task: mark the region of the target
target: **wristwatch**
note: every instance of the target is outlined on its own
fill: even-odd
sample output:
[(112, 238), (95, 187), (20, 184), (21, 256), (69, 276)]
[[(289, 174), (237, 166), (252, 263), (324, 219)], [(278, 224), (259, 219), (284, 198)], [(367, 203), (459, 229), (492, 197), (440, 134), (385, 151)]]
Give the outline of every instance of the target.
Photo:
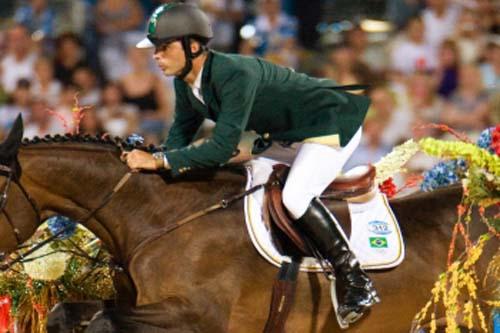
[(165, 156), (163, 152), (159, 151), (152, 154), (153, 158), (155, 159), (155, 163), (156, 169), (161, 169), (165, 168)]

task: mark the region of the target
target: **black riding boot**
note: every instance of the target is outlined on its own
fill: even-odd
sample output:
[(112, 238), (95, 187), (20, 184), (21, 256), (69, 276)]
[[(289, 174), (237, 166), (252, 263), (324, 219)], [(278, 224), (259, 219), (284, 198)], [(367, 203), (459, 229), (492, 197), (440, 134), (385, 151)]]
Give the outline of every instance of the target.
[(354, 254), (350, 250), (346, 241), (339, 230), (331, 214), (318, 198), (314, 198), (311, 202), (306, 212), (300, 219), (296, 220), (296, 225), (313, 244), (325, 259), (327, 259), (333, 267), (336, 275), (343, 283), (345, 290), (344, 296), (339, 305), (338, 312), (341, 319), (346, 323), (351, 323), (359, 319), (369, 307), (380, 301), (370, 279), (362, 269)]

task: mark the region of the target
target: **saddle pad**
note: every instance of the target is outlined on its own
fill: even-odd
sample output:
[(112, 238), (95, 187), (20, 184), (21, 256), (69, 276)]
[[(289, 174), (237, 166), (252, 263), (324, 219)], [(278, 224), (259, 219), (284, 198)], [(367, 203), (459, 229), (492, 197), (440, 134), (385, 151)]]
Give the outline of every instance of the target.
[[(383, 194), (377, 193), (374, 198), (365, 203), (349, 203), (352, 224), (351, 229), (351, 247), (358, 258), (363, 268), (372, 270), (379, 269), (385, 269), (397, 266), (404, 259), (404, 245), (398, 224), (388, 204), (387, 200)], [(261, 189), (245, 197), (244, 204), (246, 225), (251, 239), (256, 249), (263, 258), (275, 266), (280, 267), (283, 261), (291, 262), (290, 257), (281, 255), (273, 243), (271, 232), (264, 222), (263, 211), (265, 190)], [(266, 183), (273, 169), (273, 165), (283, 163), (266, 158), (260, 157), (247, 163), (247, 189), (257, 185)], [(321, 266), (315, 258), (305, 257), (299, 269), (305, 272), (322, 272)]]

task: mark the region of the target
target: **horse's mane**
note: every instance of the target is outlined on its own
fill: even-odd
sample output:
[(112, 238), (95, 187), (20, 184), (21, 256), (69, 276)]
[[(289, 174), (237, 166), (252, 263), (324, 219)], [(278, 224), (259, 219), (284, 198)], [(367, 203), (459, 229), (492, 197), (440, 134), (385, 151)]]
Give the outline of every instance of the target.
[[(43, 137), (36, 136), (30, 139), (25, 137), (22, 142), (22, 147), (31, 147), (43, 144), (60, 144), (62, 143), (86, 145), (97, 145), (101, 148), (109, 148), (117, 151), (124, 150), (129, 151), (133, 149), (137, 149), (152, 153), (162, 150), (162, 146), (156, 146), (152, 144), (148, 145), (143, 145), (139, 143), (132, 143), (121, 137), (112, 137), (108, 135), (73, 134), (72, 134), (68, 133), (63, 135), (59, 134), (53, 135), (46, 135)], [(238, 165), (233, 165), (214, 168), (195, 170), (192, 171), (187, 178), (183, 177), (182, 179), (196, 180), (213, 178), (218, 171), (227, 171), (241, 175), (245, 174), (243, 166), (236, 164)], [(165, 172), (159, 170), (159, 174), (165, 176)]]
[(36, 136), (30, 139), (25, 137), (22, 142), (23, 147), (31, 146), (43, 143), (45, 144), (58, 143), (92, 144), (107, 146), (111, 148), (127, 150), (138, 149), (149, 152), (156, 152), (162, 148), (151, 144), (146, 146), (139, 143), (132, 143), (118, 136), (114, 137), (107, 135), (74, 134), (66, 133), (67, 134), (46, 135), (43, 137)]

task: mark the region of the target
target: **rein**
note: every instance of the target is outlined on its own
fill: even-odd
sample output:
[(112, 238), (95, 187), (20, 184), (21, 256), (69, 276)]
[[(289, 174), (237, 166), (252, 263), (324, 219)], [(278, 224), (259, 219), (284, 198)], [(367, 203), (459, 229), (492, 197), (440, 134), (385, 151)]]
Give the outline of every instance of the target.
[(216, 210), (228, 208), (230, 205), (246, 196), (255, 192), (258, 190), (267, 186), (267, 184), (261, 184), (253, 187), (245, 191), (226, 199), (223, 199), (217, 203), (204, 209), (198, 211), (159, 230), (140, 242), (130, 253), (136, 253), (140, 250), (147, 244), (154, 241), (163, 236), (195, 220)]

